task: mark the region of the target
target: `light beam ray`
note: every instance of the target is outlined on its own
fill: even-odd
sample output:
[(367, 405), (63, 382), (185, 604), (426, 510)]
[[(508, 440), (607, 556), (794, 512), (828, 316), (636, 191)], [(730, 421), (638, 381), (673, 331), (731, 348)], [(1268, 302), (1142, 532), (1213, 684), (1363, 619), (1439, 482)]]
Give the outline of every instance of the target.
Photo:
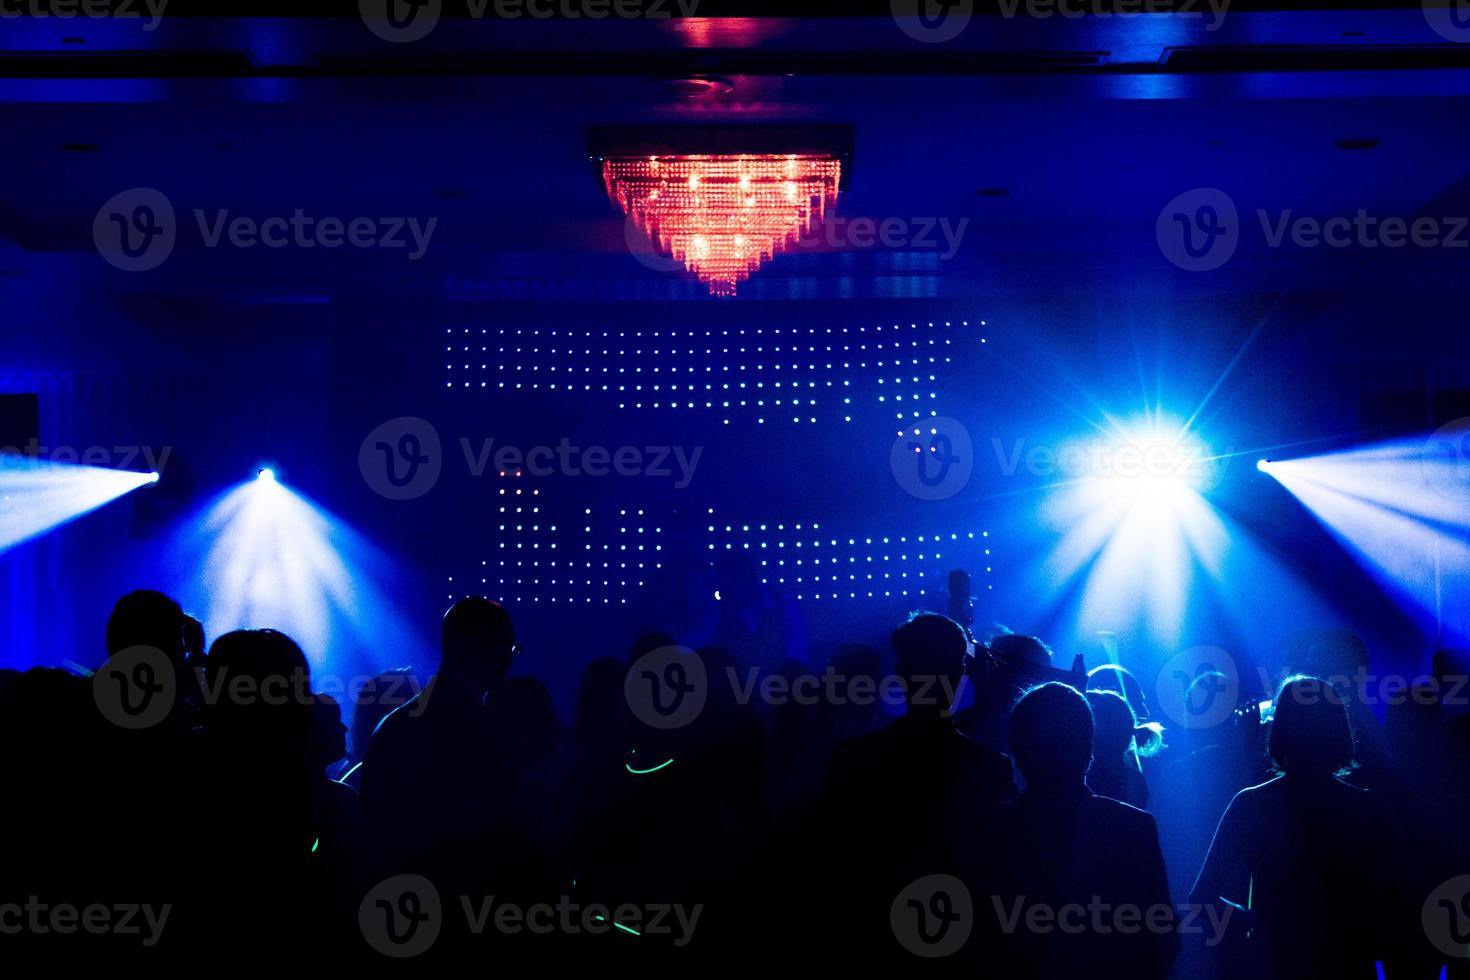
[(157, 482), (157, 474), (58, 462), (11, 454), (0, 454), (0, 551), (7, 550), (87, 514), (134, 490)]

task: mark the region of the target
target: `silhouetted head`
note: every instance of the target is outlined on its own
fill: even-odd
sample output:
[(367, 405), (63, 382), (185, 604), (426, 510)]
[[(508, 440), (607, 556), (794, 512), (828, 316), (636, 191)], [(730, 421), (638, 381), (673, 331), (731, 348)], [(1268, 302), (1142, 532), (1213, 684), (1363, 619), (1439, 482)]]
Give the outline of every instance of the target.
[(965, 660), (968, 653), (968, 641), (962, 627), (952, 619), (935, 613), (916, 613), (892, 634), (891, 643), (896, 655), (895, 672), (903, 683), (910, 714), (934, 714), (950, 710), (953, 693), (965, 671)]
[(319, 692), (313, 698), (309, 750), (310, 760), (315, 768), (324, 768), (342, 759), (347, 753), (346, 737), (347, 728), (342, 721), (341, 707), (338, 701), (329, 695)]
[(1090, 765), (1093, 753), (1093, 715), (1086, 698), (1072, 687), (1056, 682), (1049, 682), (1028, 690), (1013, 707), (1009, 722), (1008, 737), (1010, 751), (1028, 786), (1042, 790), (1080, 786)]
[(185, 615), (179, 603), (161, 592), (150, 590), (137, 590), (122, 596), (115, 605), (106, 627), (106, 644), (109, 657), (132, 647), (145, 646), (159, 650), (175, 662), (183, 658), (185, 643)]
[(1087, 675), (1087, 686), (1089, 691), (1111, 691), (1122, 696), (1138, 720), (1147, 721), (1149, 716), (1146, 698), (1142, 687), (1131, 671), (1119, 664), (1109, 663), (1090, 669)]
[(383, 718), (413, 698), (423, 688), (410, 666), (400, 666), (381, 672), (357, 688), (353, 693), (353, 718), (351, 732), (351, 751), (355, 760), (361, 760), (365, 754), (371, 735)]
[(1330, 776), (1352, 766), (1354, 745), (1348, 713), (1341, 693), (1322, 679), (1300, 675), (1287, 679), (1278, 691), (1268, 742), (1268, 752), (1277, 769), (1290, 776)]
[(1136, 719), (1126, 700), (1116, 692), (1092, 690), (1085, 695), (1093, 714), (1094, 736), (1093, 753), (1100, 759), (1114, 762), (1129, 748), (1135, 733)]
[(218, 693), (207, 702), (207, 724), (227, 734), (245, 729), (261, 734), (274, 734), (291, 740), (307, 738), (313, 710), (309, 664), (299, 646), (286, 634), (270, 629), (232, 631), (218, 638), (212, 646), (205, 665), (210, 690)]
[(482, 597), (469, 597), (457, 601), (445, 614), (441, 629), (442, 655), (439, 684), (445, 683), (482, 693), (502, 680), (509, 671), (516, 647), (515, 629), (508, 613), (499, 603)]
[(657, 631), (648, 631), (639, 634), (630, 646), (628, 663), (632, 664), (648, 653), (667, 647), (676, 646), (676, 641), (672, 636), (666, 633)]
[(1019, 669), (1032, 668), (1044, 668), (1052, 666), (1053, 654), (1049, 647), (1037, 637), (1012, 633), (1001, 633), (991, 638), (988, 644), (991, 651), (1005, 664)]
[(614, 755), (623, 752), (623, 733), (627, 724), (628, 704), (624, 694), (624, 682), (628, 669), (626, 665), (611, 657), (599, 657), (590, 662), (584, 670), (577, 693), (574, 724), (574, 736), (581, 747), (608, 748)]

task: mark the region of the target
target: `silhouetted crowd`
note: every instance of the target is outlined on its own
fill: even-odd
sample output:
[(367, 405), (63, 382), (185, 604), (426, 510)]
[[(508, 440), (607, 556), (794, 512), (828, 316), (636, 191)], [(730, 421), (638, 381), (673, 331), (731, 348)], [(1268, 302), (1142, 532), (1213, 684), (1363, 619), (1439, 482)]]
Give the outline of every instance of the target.
[(917, 612), (893, 631), (890, 651), (849, 644), (821, 665), (742, 662), (719, 646), (692, 651), (657, 633), (636, 637), (624, 656), (593, 659), (582, 674), (571, 724), (562, 726), (545, 685), (513, 670), (519, 650), (510, 613), (490, 599), (463, 598), (444, 615), (438, 671), (395, 668), (351, 689), (351, 739), (339, 701), (315, 689), (308, 659), (289, 636), (269, 629), (230, 632), (206, 647), (202, 627), (168, 596), (144, 591), (122, 597), (107, 624), (106, 661), (91, 675), (51, 667), (0, 671), (0, 962), (26, 977), (41, 967), (124, 964), (190, 972), (308, 968), (465, 970), (488, 976), (699, 976), (935, 974), (990, 978), (1424, 978), (1465, 976), (1470, 959), (1470, 722), (1462, 661), (1449, 651), (1377, 713), (1363, 683), (1368, 653), (1354, 635), (1327, 631), (1302, 641), (1268, 697), (1240, 698), (1230, 676), (1207, 663), (1181, 673), (1178, 719), (1121, 664), (1062, 669), (1041, 639), (1003, 632), (980, 643), (953, 618)]

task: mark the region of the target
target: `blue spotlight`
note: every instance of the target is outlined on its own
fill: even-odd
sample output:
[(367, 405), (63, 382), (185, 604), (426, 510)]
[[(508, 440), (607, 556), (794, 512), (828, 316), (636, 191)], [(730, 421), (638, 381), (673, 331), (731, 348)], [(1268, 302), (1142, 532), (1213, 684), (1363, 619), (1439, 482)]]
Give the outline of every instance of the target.
[(1442, 635), (1461, 641), (1470, 637), (1470, 617), (1461, 597), (1470, 578), (1470, 441), (1463, 438), (1470, 429), (1470, 422), (1448, 427), (1428, 439), (1407, 439), (1337, 453), (1273, 462), (1268, 472), (1385, 585), (1435, 617)]
[(1257, 470), (1264, 473), (1270, 471), (1271, 461), (1268, 459), (1262, 458), (1257, 461), (1256, 466)]
[(1201, 494), (1215, 479), (1215, 466), (1203, 444), (1178, 423), (1157, 415), (1129, 424), (1108, 423), (1093, 438), (1063, 446), (1057, 461), (1068, 479), (1046, 504), (1046, 516), (1065, 533), (1048, 564), (1053, 586), (1061, 589), (1080, 574), (1084, 583), (1078, 621), (1082, 629), (1125, 631), (1138, 622), (1156, 639), (1169, 644), (1180, 638), (1184, 624), (1185, 602), (1196, 566), (1216, 570), (1227, 538), (1223, 523)]
[(148, 474), (147, 485), (155, 485), (159, 483), (161, 479), (161, 472), (153, 471)]
[(4, 551), (82, 516), (140, 487), (156, 482), (153, 474), (52, 461), (11, 454), (0, 454), (0, 551)]
[(276, 472), (268, 467), (220, 496), (177, 533), (170, 565), (179, 569), (202, 570), (200, 577), (175, 584), (177, 595), (201, 611), (210, 636), (239, 628), (275, 627), (296, 638), (315, 666), (341, 675), (374, 667), (373, 652), (393, 650), (393, 657), (412, 660), (420, 647), (418, 638), (402, 619), (391, 597), (406, 588), (392, 562), (339, 519), (276, 478)]

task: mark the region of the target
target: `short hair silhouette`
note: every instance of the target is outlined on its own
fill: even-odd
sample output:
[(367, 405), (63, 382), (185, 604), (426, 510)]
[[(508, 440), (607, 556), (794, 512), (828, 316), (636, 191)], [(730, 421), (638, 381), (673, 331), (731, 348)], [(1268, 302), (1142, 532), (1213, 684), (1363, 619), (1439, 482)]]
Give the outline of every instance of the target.
[(1110, 691), (1121, 695), (1133, 712), (1137, 721), (1146, 721), (1150, 715), (1145, 694), (1135, 675), (1124, 666), (1114, 663), (1106, 663), (1090, 669), (1087, 673), (1087, 686), (1089, 691)]
[(1057, 682), (1050, 682), (1028, 689), (1015, 704), (1009, 720), (1008, 739), (1012, 757), (1029, 785), (1063, 785), (1071, 783), (1081, 784), (1091, 763), (1093, 742), (1093, 714), (1086, 698), (1073, 687)]
[(106, 645), (109, 656), (132, 647), (143, 646), (154, 648), (175, 659), (183, 654), (185, 615), (179, 603), (163, 593), (153, 590), (138, 590), (123, 595), (115, 605), (106, 627)]
[(1298, 675), (1287, 679), (1278, 690), (1268, 741), (1268, 752), (1276, 768), (1284, 774), (1332, 775), (1352, 766), (1354, 745), (1348, 713), (1342, 695), (1328, 682), (1316, 677)]
[(904, 684), (907, 698), (913, 707), (915, 697), (925, 700), (923, 707), (949, 708), (949, 698), (964, 671), (969, 645), (963, 628), (951, 618), (934, 613), (923, 612), (914, 614), (892, 634), (891, 644), (896, 654), (896, 673)]
[(1127, 750), (1135, 734), (1136, 718), (1127, 701), (1118, 692), (1107, 690), (1091, 690), (1085, 695), (1093, 714), (1095, 753), (1100, 757), (1112, 757)]
[(208, 705), (214, 722), (263, 724), (280, 727), (281, 732), (304, 736), (308, 733), (313, 709), (309, 664), (301, 649), (291, 637), (274, 629), (235, 630), (218, 638), (211, 647), (205, 668), (211, 687), (223, 693)]
[(482, 677), (492, 683), (501, 679), (509, 672), (516, 642), (514, 626), (508, 612), (499, 603), (483, 597), (467, 597), (455, 602), (445, 614), (441, 628), (442, 670)]
[(1003, 632), (992, 637), (987, 645), (991, 652), (1009, 665), (1020, 668), (1029, 667), (1048, 667), (1052, 665), (1053, 651), (1038, 637), (1008, 632)]

